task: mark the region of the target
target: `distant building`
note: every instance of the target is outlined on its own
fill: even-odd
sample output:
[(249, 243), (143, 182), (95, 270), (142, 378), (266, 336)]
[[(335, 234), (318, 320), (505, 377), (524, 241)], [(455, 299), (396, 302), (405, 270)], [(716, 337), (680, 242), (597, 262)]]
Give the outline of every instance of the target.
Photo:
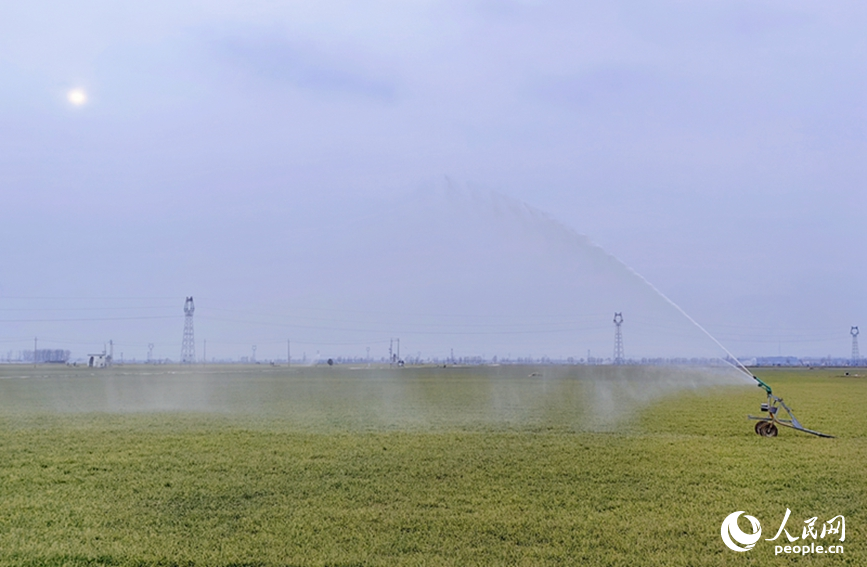
[(104, 353), (99, 354), (92, 354), (88, 355), (88, 367), (99, 368), (103, 368), (109, 365), (110, 359), (111, 358)]
[(797, 366), (802, 366), (803, 364), (800, 358), (792, 356), (772, 356), (768, 357), (756, 357), (756, 366), (782, 366), (786, 367)]

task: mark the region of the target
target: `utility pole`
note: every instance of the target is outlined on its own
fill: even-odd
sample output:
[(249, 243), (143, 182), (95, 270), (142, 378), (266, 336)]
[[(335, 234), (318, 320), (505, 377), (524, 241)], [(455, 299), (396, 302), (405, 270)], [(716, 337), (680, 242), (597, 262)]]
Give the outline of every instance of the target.
[(184, 306), (185, 322), (181, 354), (181, 363), (187, 364), (191, 364), (195, 362), (195, 347), (193, 323), (193, 316), (195, 308), (192, 296), (186, 298)]
[(623, 320), (622, 313), (614, 313), (615, 335), (614, 360), (614, 364), (620, 365), (624, 363), (624, 354), (622, 337), (621, 326)]
[(851, 326), (850, 333), (852, 337), (852, 346), (851, 363), (853, 366), (857, 366), (860, 360), (860, 356), (858, 346), (858, 342), (857, 338), (859, 334), (859, 330), (858, 326)]

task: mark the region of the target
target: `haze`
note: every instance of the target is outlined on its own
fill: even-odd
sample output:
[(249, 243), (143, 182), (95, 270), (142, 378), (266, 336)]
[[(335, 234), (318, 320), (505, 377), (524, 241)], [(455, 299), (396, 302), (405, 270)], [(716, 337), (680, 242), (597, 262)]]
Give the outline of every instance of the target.
[[(546, 250), (547, 225), (520, 222), (543, 211), (578, 242), (582, 233), (656, 286), (738, 355), (848, 356), (851, 325), (865, 325), (863, 238), (867, 87), (865, 9), (860, 3), (736, 2), (296, 2), (129, 2), (29, 2), (5, 7), (0, 24), (0, 237), (0, 351), (61, 347), (80, 357), (113, 339), (127, 358), (143, 359), (151, 342), (158, 357), (179, 358), (185, 296), (197, 298), (196, 339), (209, 339), (208, 358), (248, 356), (254, 343), (262, 359), (284, 357), (288, 338), (307, 354), (385, 354), (388, 338), (402, 335), (407, 353), (518, 356), (585, 356), (590, 348), (610, 357), (613, 308), (563, 310), (571, 299), (567, 279), (545, 288), (526, 269), (575, 277), (557, 257), (509, 262), (519, 252)], [(443, 217), (446, 227), (419, 213), (419, 204), (453, 184), (465, 196), (499, 194), (492, 202), (529, 203), (507, 238), (488, 212)], [(657, 348), (638, 349), (638, 322), (624, 306), (626, 355), (652, 354)], [(459, 249), (452, 271), (441, 262)], [(491, 250), (485, 262), (475, 261), (479, 250)]]

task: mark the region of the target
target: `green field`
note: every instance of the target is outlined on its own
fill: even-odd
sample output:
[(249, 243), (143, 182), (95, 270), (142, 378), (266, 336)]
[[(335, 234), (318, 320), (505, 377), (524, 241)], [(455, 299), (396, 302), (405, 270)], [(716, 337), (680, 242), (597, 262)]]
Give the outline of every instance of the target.
[[(761, 389), (702, 378), (694, 382), (708, 387), (679, 389), (692, 371), (598, 369), (591, 377), (578, 367), (505, 367), (430, 369), (227, 367), (188, 368), (128, 367), (98, 370), (0, 365), (0, 565), (260, 566), (297, 565), (664, 565), (867, 564), (867, 377), (847, 376), (841, 369), (765, 370), (759, 374), (791, 405), (805, 425), (838, 436), (824, 440), (785, 429), (775, 439), (758, 438), (746, 417), (764, 401)], [(721, 543), (720, 524), (728, 514), (741, 510), (760, 519), (765, 539), (775, 534), (788, 507), (792, 512), (787, 531), (799, 537), (805, 520), (818, 515), (817, 526), (836, 515), (846, 516), (845, 552), (841, 555), (774, 556), (774, 542), (760, 541), (752, 551), (736, 554)]]

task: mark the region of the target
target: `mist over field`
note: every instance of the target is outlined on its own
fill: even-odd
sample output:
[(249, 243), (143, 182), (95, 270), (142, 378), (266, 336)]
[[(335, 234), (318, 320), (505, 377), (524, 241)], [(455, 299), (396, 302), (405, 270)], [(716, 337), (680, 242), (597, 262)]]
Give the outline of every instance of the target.
[(391, 368), (381, 366), (307, 367), (219, 366), (132, 366), (107, 369), (0, 367), (0, 413), (7, 418), (32, 420), (36, 416), (163, 413), (166, 417), (190, 415), (216, 415), (248, 425), (257, 423), (303, 431), (438, 430), (562, 429), (585, 432), (627, 425), (649, 403), (680, 392), (748, 384), (743, 375), (732, 368), (612, 366), (516, 366)]

